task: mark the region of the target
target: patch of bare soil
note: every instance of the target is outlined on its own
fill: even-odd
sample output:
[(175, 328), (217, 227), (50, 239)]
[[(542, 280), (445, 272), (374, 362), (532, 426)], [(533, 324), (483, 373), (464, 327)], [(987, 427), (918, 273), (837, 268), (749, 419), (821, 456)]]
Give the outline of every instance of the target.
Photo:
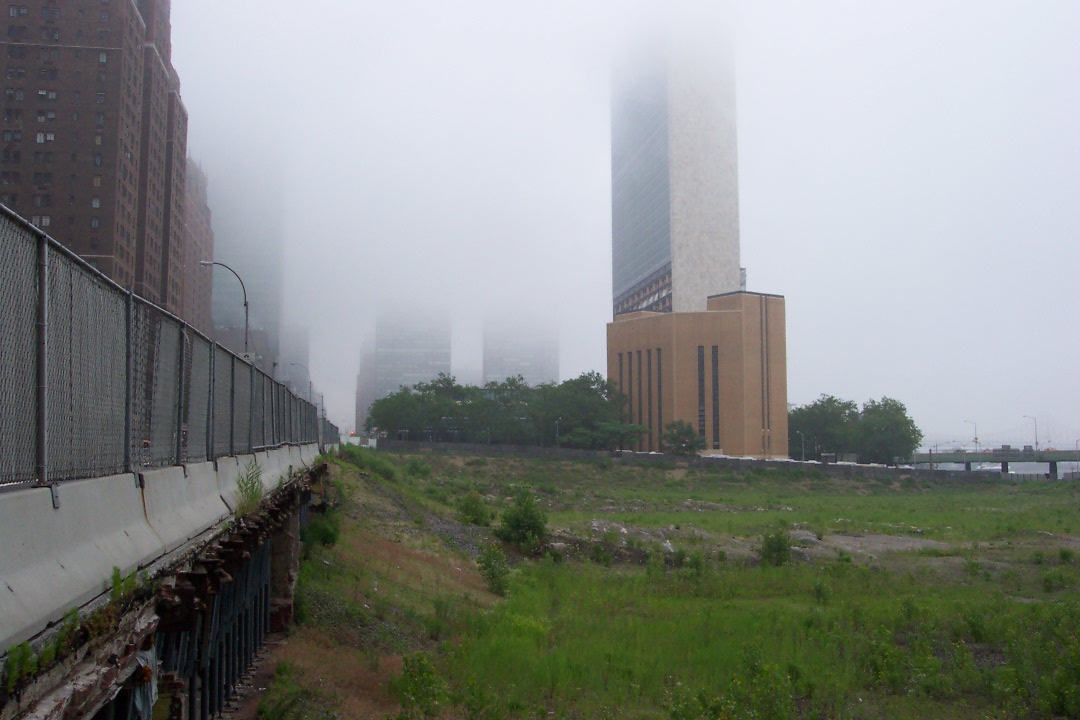
[[(892, 552), (910, 552), (925, 549), (932, 549), (944, 551), (950, 548), (949, 544), (943, 542), (901, 535), (897, 536), (880, 534), (846, 535), (839, 534), (826, 536), (815, 549), (825, 549), (829, 555), (835, 556), (838, 550), (843, 550), (853, 555), (879, 555)], [(805, 548), (813, 555), (811, 548)]]

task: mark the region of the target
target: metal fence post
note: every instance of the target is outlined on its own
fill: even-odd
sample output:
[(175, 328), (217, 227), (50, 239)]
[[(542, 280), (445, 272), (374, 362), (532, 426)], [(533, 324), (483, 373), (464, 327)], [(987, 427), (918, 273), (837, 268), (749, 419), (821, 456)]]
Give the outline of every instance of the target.
[(216, 341), (211, 341), (210, 346), (210, 351), (208, 381), (207, 426), (206, 455), (206, 460), (214, 460), (216, 457), (216, 448), (214, 447), (215, 435), (215, 414), (214, 410), (215, 396), (215, 381), (216, 349), (217, 345)]
[[(47, 451), (48, 407), (47, 397), (48, 385), (47, 346), (48, 312), (48, 237), (42, 233), (39, 237), (38, 256), (38, 266), (37, 369), (37, 405), (36, 450), (37, 482), (39, 486), (48, 486), (48, 455)], [(54, 507), (57, 499), (54, 493)]]
[(176, 464), (183, 464), (183, 439), (184, 415), (185, 371), (186, 367), (185, 358), (185, 342), (187, 334), (187, 327), (186, 323), (181, 323), (179, 329), (179, 352), (177, 394), (176, 437)]
[(130, 473), (134, 472), (132, 446), (133, 404), (134, 398), (133, 383), (134, 379), (133, 356), (134, 321), (134, 295), (130, 286), (127, 291), (126, 302), (126, 323), (125, 372), (126, 376), (125, 399), (125, 451), (124, 456), (125, 472)]
[(256, 370), (253, 362), (249, 368), (249, 386), (248, 409), (248, 425), (247, 452), (251, 454), (254, 450), (253, 436), (254, 414), (254, 382)]
[(229, 444), (229, 452), (230, 456), (235, 455), (235, 402), (236, 398), (235, 385), (235, 371), (236, 359), (235, 355), (230, 354), (230, 392), (229, 435), (230, 439)]

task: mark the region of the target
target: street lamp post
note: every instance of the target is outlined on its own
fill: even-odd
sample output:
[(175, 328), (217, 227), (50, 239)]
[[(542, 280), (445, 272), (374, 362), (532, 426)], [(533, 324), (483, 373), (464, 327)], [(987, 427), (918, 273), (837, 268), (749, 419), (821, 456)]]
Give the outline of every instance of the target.
[(246, 292), (246, 288), (243, 281), (237, 272), (222, 262), (200, 260), (200, 266), (212, 266), (217, 265), (223, 267), (231, 272), (237, 279), (240, 283), (242, 289), (245, 320), (244, 335), (244, 352), (246, 360), (249, 353), (249, 305)]
[(976, 453), (979, 454), (979, 442), (977, 428), (977, 423), (974, 421), (964, 420), (965, 423), (972, 424), (974, 428), (974, 441), (976, 448)]
[(802, 449), (801, 452), (801, 460), (805, 463), (805, 438), (804, 434), (800, 431), (796, 430), (795, 432), (800, 436)]
[(1030, 416), (1026, 415), (1022, 417), (1029, 419), (1032, 419), (1034, 423), (1035, 443), (1035, 451), (1038, 452), (1039, 448), (1037, 426), (1037, 418)]

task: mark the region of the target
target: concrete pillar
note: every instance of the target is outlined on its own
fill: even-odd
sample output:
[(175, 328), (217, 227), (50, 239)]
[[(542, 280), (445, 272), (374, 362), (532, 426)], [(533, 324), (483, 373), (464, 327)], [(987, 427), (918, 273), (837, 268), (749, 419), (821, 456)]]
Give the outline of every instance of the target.
[(1049, 473), (1052, 479), (1058, 479), (1058, 463), (1055, 461), (1051, 461), (1049, 464)]
[(282, 632), (293, 623), (294, 592), (300, 566), (299, 512), (295, 508), (285, 523), (269, 539), (271, 551), (269, 628), (271, 632)]
[(1009, 472), (1009, 465), (1007, 461), (1002, 461), (1001, 464), (1001, 471), (1004, 475), (1005, 474)]
[(972, 469), (972, 465), (970, 461), (966, 461), (964, 464), (965, 471), (970, 472)]

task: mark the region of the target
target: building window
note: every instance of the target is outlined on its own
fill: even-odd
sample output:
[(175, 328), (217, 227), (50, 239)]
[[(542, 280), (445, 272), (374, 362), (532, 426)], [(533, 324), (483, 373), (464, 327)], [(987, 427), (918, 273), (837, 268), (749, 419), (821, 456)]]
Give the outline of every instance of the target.
[(98, 92), (96, 98), (97, 96), (97, 100), (96, 100), (98, 104), (102, 104), (106, 101), (105, 100), (106, 97), (104, 92)]
[(95, 175), (92, 183), (94, 187), (101, 187), (102, 183), (102, 175)]
[(719, 374), (718, 346), (711, 346), (711, 353), (712, 391), (712, 418), (713, 426), (712, 430), (713, 448), (720, 449), (720, 397)]
[(95, 145), (99, 145), (98, 146), (102, 145), (103, 138), (100, 134), (95, 136)]
[(38, 132), (36, 135), (36, 143), (41, 144), (45, 143), (45, 133), (43, 132)]
[(698, 433), (703, 439), (706, 435), (705, 383), (705, 361), (704, 346), (698, 346), (697, 352), (698, 368)]
[(41, 227), (49, 227), (51, 224), (51, 217), (46, 215), (41, 217)]
[(105, 121), (105, 115), (102, 111), (95, 114), (95, 124), (98, 126), (103, 126)]
[(661, 348), (656, 348), (657, 377), (657, 423), (661, 433), (663, 432), (663, 385), (662, 381), (663, 377)]
[(93, 229), (98, 229), (100, 226), (100, 218), (97, 216), (92, 216), (90, 222), (90, 227)]
[(100, 208), (101, 203), (100, 201), (100, 197), (96, 196), (92, 198), (91, 204), (93, 208)]
[(99, 52), (99, 63), (102, 64), (106, 64), (107, 62), (107, 52), (103, 51)]
[(98, 153), (93, 156), (93, 162), (95, 166), (102, 166), (102, 154)]

